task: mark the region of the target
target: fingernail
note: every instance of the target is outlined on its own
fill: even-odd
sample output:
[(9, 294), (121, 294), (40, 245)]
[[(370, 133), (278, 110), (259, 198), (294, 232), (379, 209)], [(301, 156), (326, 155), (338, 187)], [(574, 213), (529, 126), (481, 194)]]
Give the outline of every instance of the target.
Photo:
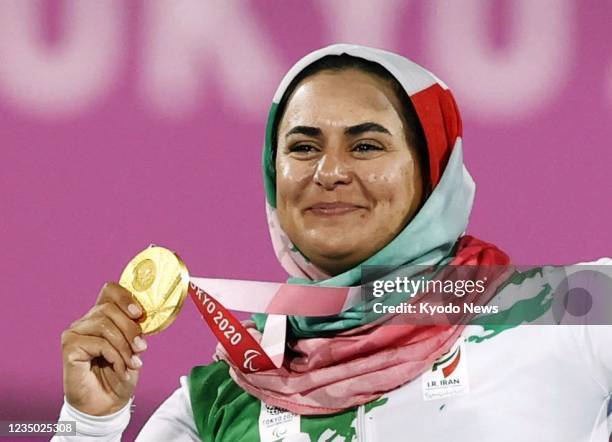
[(133, 346), (136, 351), (143, 351), (147, 348), (147, 344), (145, 340), (139, 336), (136, 336), (133, 341)]
[(129, 304), (128, 309), (128, 310), (132, 316), (137, 317), (139, 317), (141, 314), (141, 309), (135, 304)]
[(132, 365), (137, 368), (139, 368), (143, 365), (142, 361), (137, 355), (133, 355), (131, 358)]

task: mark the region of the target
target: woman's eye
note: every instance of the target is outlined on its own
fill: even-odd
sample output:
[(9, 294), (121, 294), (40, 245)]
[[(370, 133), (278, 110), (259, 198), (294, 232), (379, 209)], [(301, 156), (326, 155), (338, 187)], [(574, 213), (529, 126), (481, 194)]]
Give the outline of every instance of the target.
[(315, 147), (311, 145), (300, 144), (298, 145), (294, 145), (289, 148), (289, 152), (308, 153), (315, 151), (316, 149)]
[(365, 143), (361, 143), (356, 145), (355, 145), (353, 149), (354, 152), (362, 152), (379, 151), (383, 150), (383, 148), (379, 146), (373, 144)]

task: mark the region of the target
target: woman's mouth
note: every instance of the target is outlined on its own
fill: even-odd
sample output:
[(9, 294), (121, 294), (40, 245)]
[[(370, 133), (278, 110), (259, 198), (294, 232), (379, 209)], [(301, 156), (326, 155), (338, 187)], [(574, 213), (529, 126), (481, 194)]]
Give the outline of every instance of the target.
[(322, 203), (317, 203), (306, 210), (318, 216), (337, 216), (347, 214), (364, 208), (363, 206), (342, 202), (336, 202), (328, 203), (320, 202)]

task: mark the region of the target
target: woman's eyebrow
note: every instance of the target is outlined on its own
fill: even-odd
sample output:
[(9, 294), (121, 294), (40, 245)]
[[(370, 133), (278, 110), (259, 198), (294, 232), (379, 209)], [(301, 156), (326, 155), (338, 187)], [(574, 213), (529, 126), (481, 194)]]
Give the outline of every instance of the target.
[(354, 136), (359, 135), (366, 132), (378, 132), (387, 134), (391, 135), (390, 131), (381, 125), (377, 123), (371, 122), (367, 122), (346, 128), (344, 132), (347, 135)]
[(320, 136), (322, 132), (320, 128), (308, 126), (295, 126), (286, 133), (285, 137), (289, 137), (291, 135), (296, 134), (300, 134), (312, 137), (315, 137)]
[[(345, 135), (354, 136), (369, 132), (377, 132), (391, 135), (390, 131), (380, 124), (372, 122), (365, 122), (360, 124), (348, 127), (344, 131)], [(321, 129), (317, 127), (305, 126), (299, 125), (301, 126), (296, 126), (289, 130), (285, 135), (285, 137), (295, 134), (300, 134), (312, 137), (319, 137), (322, 133)]]

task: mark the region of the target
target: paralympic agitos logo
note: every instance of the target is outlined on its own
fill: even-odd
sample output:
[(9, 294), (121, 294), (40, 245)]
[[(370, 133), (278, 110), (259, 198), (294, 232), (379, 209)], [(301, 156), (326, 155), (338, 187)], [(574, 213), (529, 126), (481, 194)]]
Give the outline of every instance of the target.
[(253, 366), (253, 359), (261, 355), (262, 354), (258, 351), (253, 349), (247, 349), (244, 353), (243, 358), (244, 356), (243, 367), (251, 372), (255, 372), (259, 370), (259, 368)]

